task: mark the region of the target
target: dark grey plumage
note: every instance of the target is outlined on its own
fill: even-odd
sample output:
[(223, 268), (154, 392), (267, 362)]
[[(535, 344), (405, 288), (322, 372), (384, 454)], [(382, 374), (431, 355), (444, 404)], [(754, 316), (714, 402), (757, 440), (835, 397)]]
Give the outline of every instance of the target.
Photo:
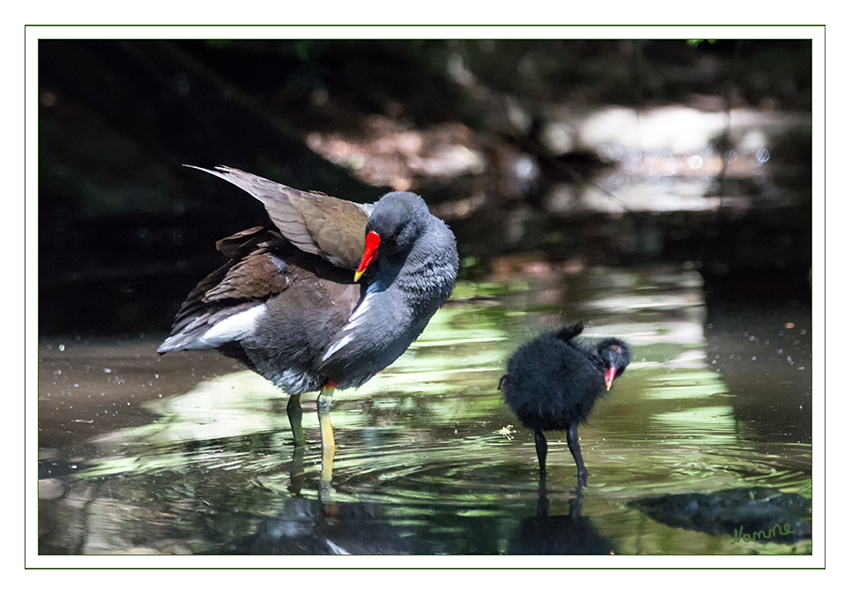
[[(215, 171), (197, 168), (233, 183), (262, 202), (275, 226), (255, 227), (220, 241), (217, 247), (229, 261), (198, 284), (179, 309), (170, 335), (159, 348), (159, 352), (213, 348), (240, 361), (288, 393), (295, 394), (327, 387), (341, 389), (360, 386), (403, 354), (424, 329), (431, 317), (448, 299), (454, 287), (459, 264), (454, 235), (442, 221), (431, 215), (422, 197), (409, 192), (391, 192), (372, 205), (361, 205), (317, 193), (303, 192), (236, 169), (221, 166)], [(366, 234), (375, 231), (380, 242), (362, 280), (356, 283), (354, 273), (364, 253)]]

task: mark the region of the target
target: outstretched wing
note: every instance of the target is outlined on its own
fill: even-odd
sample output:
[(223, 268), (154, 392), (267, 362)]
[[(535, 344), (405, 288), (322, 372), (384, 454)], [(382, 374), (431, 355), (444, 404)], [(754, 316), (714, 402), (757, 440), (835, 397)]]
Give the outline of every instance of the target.
[(305, 252), (318, 255), (335, 265), (353, 270), (357, 268), (365, 247), (365, 230), (368, 218), (374, 208), (374, 204), (360, 204), (317, 193), (298, 190), (234, 168), (219, 166), (213, 170), (187, 165), (191, 167), (214, 175), (235, 185), (263, 203), (271, 219), (282, 235), (294, 245)]

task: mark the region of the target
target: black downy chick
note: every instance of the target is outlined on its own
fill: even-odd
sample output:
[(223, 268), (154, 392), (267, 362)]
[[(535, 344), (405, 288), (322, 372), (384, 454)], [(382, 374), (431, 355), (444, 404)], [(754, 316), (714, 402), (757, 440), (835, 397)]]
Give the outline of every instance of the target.
[(579, 480), (582, 484), (586, 481), (587, 471), (582, 458), (577, 433), (578, 424), (585, 422), (597, 400), (610, 388), (615, 378), (621, 375), (631, 360), (631, 352), (627, 343), (617, 338), (578, 338), (584, 329), (583, 322), (573, 326), (542, 334), (519, 348), (508, 362), (507, 374), (501, 378), (499, 388), (503, 391), (505, 400), (524, 426), (535, 430), (535, 442), (541, 477), (546, 477), (547, 440), (542, 431), (566, 430), (569, 448), (576, 462)]

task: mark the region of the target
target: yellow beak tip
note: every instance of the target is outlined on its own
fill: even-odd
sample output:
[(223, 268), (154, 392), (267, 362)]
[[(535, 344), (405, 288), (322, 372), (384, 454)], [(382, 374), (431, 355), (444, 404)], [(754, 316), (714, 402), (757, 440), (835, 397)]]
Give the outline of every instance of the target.
[(354, 282), (358, 282), (362, 276), (363, 275), (363, 271), (356, 271), (354, 275)]

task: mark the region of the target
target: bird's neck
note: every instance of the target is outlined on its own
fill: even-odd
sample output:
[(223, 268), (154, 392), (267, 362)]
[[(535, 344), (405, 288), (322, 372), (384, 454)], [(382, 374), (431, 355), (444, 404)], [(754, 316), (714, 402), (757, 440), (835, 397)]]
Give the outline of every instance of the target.
[(594, 366), (603, 372), (608, 368), (599, 353), (598, 343), (599, 341), (581, 337), (577, 339), (573, 339), (570, 343), (573, 347), (580, 351)]
[(448, 250), (425, 241), (418, 241), (405, 256), (391, 256), (382, 262), (378, 275), (377, 282), (387, 291), (387, 298), (398, 298), (404, 300), (408, 306), (415, 310), (423, 308), (434, 309), (446, 301), (454, 287), (458, 264), (456, 250)]

